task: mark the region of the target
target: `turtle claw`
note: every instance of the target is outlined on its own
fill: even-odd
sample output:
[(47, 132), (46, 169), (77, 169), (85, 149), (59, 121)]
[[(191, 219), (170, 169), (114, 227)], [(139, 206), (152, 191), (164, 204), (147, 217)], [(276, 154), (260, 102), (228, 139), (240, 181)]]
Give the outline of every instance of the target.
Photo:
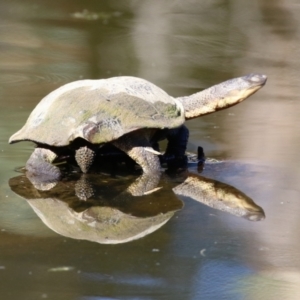
[(144, 148), (146, 152), (147, 151), (156, 155), (160, 155), (162, 154), (158, 151), (157, 151), (150, 147), (146, 147)]
[(155, 188), (154, 188), (151, 190), (144, 192), (143, 195), (148, 195), (153, 193), (161, 189), (163, 187), (157, 187)]

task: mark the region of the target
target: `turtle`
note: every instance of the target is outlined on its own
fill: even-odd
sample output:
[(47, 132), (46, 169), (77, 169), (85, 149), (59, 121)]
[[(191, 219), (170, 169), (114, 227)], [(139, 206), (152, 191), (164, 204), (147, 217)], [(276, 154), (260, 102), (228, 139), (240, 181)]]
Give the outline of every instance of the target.
[(42, 99), (33, 110), (24, 126), (9, 138), (10, 144), (22, 141), (31, 141), (35, 143), (36, 147), (26, 163), (26, 171), (44, 181), (52, 179), (57, 180), (61, 175), (59, 168), (52, 164), (64, 155), (72, 155), (83, 173), (87, 173), (93, 164), (96, 153), (104, 145), (110, 144), (124, 152), (142, 168), (144, 174), (156, 174), (161, 172), (158, 155), (161, 153), (155, 149), (157, 142), (163, 139), (168, 139), (166, 154), (179, 157), (185, 154), (189, 133), (184, 121), (221, 110), (239, 103), (260, 89), (266, 83), (267, 75), (252, 73), (245, 76), (231, 79), (191, 95), (177, 98), (171, 96), (154, 84), (144, 79), (130, 76), (120, 76), (103, 79), (92, 80), (88, 79), (75, 81), (64, 85), (53, 91)]

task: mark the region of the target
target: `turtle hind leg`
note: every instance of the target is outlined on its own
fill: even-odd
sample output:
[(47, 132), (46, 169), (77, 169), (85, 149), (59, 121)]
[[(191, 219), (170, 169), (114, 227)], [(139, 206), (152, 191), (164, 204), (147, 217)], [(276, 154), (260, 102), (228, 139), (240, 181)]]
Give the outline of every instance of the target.
[(87, 146), (83, 146), (76, 150), (75, 157), (77, 163), (83, 173), (87, 173), (92, 165), (94, 161), (95, 157), (95, 151), (90, 148)]
[(123, 151), (137, 163), (141, 166), (145, 174), (154, 174), (160, 173), (161, 169), (160, 168), (160, 162), (158, 156), (157, 157), (158, 152), (153, 149), (147, 138), (143, 136), (130, 134), (131, 135), (125, 135), (121, 137), (112, 143), (116, 146), (116, 147)]
[(39, 184), (54, 182), (59, 180), (61, 176), (61, 172), (60, 172), (59, 168), (51, 164), (58, 155), (49, 149), (37, 147), (31, 155), (26, 164), (27, 175), (36, 183), (41, 183)]

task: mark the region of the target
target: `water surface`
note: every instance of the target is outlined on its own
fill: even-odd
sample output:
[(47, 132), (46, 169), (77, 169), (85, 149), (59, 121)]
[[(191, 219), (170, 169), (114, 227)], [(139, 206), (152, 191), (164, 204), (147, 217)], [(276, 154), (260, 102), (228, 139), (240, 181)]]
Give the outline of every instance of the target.
[[(300, 144), (299, 132), (300, 6), (296, 0), (266, 1), (227, 0), (223, 1), (109, 1), (93, 1), (87, 2), (62, 0), (59, 4), (53, 1), (14, 0), (0, 2), (0, 156), (1, 163), (0, 182), (0, 291), (4, 299), (231, 299), (298, 299), (300, 278), (299, 205), (299, 182), (298, 151)], [(33, 148), (30, 143), (7, 145), (8, 138), (22, 126), (33, 108), (46, 94), (65, 83), (80, 79), (130, 75), (142, 77), (155, 83), (173, 96), (187, 95), (233, 77), (241, 76), (253, 72), (268, 74), (267, 86), (240, 105), (186, 123), (190, 130), (189, 151), (195, 152), (199, 144), (204, 147), (206, 155), (228, 162), (221, 168), (207, 168), (201, 174), (234, 187), (249, 197), (264, 211), (266, 219), (255, 222), (204, 205), (190, 198), (173, 196), (172, 189), (176, 184), (164, 181), (160, 196), (148, 195), (147, 206), (152, 201), (175, 201), (172, 207), (172, 215), (165, 224), (150, 234), (130, 242), (113, 245), (71, 238), (57, 233), (43, 222), (28, 202), (10, 190), (9, 179), (22, 175), (14, 170), (24, 165)], [(135, 178), (120, 177), (114, 184), (121, 190)], [(103, 197), (110, 199), (104, 183)], [(196, 167), (192, 167), (190, 171), (198, 175)]]

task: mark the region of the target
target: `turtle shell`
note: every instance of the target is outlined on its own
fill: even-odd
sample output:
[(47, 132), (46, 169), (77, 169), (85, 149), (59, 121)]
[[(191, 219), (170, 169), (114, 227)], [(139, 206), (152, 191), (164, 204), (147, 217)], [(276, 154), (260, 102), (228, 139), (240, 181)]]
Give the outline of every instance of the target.
[(96, 80), (80, 80), (65, 85), (55, 90), (42, 99), (32, 112), (23, 128), (16, 133), (8, 141), (12, 143), (24, 140), (28, 140), (53, 146), (67, 146), (75, 139), (80, 137), (94, 144), (99, 144), (112, 141), (127, 133), (143, 128), (174, 128), (183, 124), (185, 120), (183, 107), (181, 103), (153, 84), (143, 79), (132, 77), (123, 76), (106, 79)]

